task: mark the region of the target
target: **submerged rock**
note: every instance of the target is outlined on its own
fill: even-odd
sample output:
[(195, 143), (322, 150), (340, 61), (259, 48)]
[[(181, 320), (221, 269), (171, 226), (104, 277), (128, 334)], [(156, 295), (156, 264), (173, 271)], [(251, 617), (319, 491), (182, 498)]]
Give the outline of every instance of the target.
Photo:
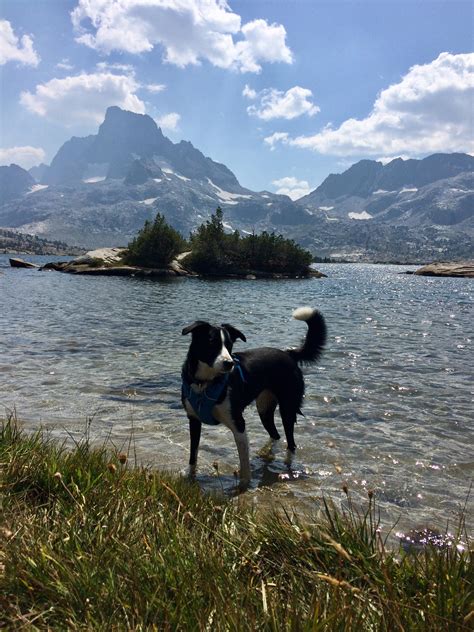
[(40, 268), (40, 266), (36, 264), (29, 262), (23, 260), (18, 258), (11, 258), (9, 259), (10, 265), (11, 267), (22, 268)]

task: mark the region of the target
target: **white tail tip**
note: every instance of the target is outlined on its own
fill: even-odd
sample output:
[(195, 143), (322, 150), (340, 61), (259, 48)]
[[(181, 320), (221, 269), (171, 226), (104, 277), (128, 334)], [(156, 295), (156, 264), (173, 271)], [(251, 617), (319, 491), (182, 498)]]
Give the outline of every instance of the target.
[(306, 306), (304, 307), (300, 307), (295, 310), (292, 315), (295, 319), (304, 321), (308, 321), (313, 315), (316, 310), (310, 307)]

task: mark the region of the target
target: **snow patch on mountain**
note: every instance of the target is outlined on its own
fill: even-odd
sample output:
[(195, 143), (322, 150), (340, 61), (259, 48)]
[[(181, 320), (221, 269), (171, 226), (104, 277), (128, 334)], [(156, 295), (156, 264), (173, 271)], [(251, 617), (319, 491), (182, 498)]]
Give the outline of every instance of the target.
[(26, 194), (29, 195), (38, 191), (49, 188), (48, 187), (48, 185), (36, 184), (35, 183)]
[(363, 211), (359, 213), (353, 212), (348, 213), (348, 217), (351, 219), (356, 220), (367, 220), (372, 219), (373, 216), (366, 212), (367, 211)]
[(233, 193), (223, 190), (208, 178), (207, 179), (208, 183), (217, 191), (217, 197), (223, 202), (229, 203), (229, 202), (240, 198), (249, 199), (253, 197), (252, 195), (240, 194)]
[(105, 181), (106, 177), (104, 176), (96, 176), (88, 178), (82, 180), (83, 183), (87, 183), (88, 184), (92, 183), (96, 183), (100, 182)]

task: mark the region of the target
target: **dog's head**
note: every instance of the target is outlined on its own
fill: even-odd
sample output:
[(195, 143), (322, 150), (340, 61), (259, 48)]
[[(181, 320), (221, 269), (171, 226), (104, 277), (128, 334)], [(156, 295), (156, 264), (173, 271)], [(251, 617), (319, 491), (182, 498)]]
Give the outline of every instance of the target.
[(244, 334), (230, 324), (224, 324), (220, 327), (214, 326), (204, 321), (196, 321), (182, 330), (182, 335), (192, 334), (192, 340), (189, 352), (191, 359), (196, 365), (196, 375), (197, 379), (208, 380), (212, 380), (219, 374), (230, 372), (233, 368), (234, 362), (231, 355), (234, 342), (239, 338), (245, 342), (246, 338)]

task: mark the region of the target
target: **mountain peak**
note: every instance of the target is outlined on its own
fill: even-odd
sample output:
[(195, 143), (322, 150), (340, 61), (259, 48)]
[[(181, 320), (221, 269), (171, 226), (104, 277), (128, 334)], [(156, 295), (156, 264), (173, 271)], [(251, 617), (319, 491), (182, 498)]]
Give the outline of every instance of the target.
[(0, 166), (0, 205), (10, 200), (27, 191), (35, 182), (32, 176), (25, 170), (16, 164), (13, 163), (8, 166)]
[(112, 135), (117, 136), (122, 140), (126, 139), (129, 143), (133, 138), (137, 144), (149, 144), (165, 138), (153, 118), (145, 114), (140, 114), (122, 109), (117, 106), (111, 106), (107, 108), (103, 123), (99, 127), (98, 138), (106, 138)]
[[(59, 149), (43, 179), (46, 184), (61, 184), (79, 182), (85, 179), (105, 176), (109, 179), (125, 179), (136, 160), (154, 161), (156, 165), (166, 165), (187, 178), (205, 181), (207, 177), (225, 190), (236, 191), (240, 186), (234, 174), (226, 167), (206, 157), (187, 140), (175, 144), (164, 135), (151, 116), (125, 110), (117, 106), (109, 106), (106, 111), (104, 120), (100, 126), (97, 134), (84, 138), (73, 137)], [(140, 179), (145, 178), (147, 171), (142, 169)], [(140, 167), (136, 164), (133, 173)]]

